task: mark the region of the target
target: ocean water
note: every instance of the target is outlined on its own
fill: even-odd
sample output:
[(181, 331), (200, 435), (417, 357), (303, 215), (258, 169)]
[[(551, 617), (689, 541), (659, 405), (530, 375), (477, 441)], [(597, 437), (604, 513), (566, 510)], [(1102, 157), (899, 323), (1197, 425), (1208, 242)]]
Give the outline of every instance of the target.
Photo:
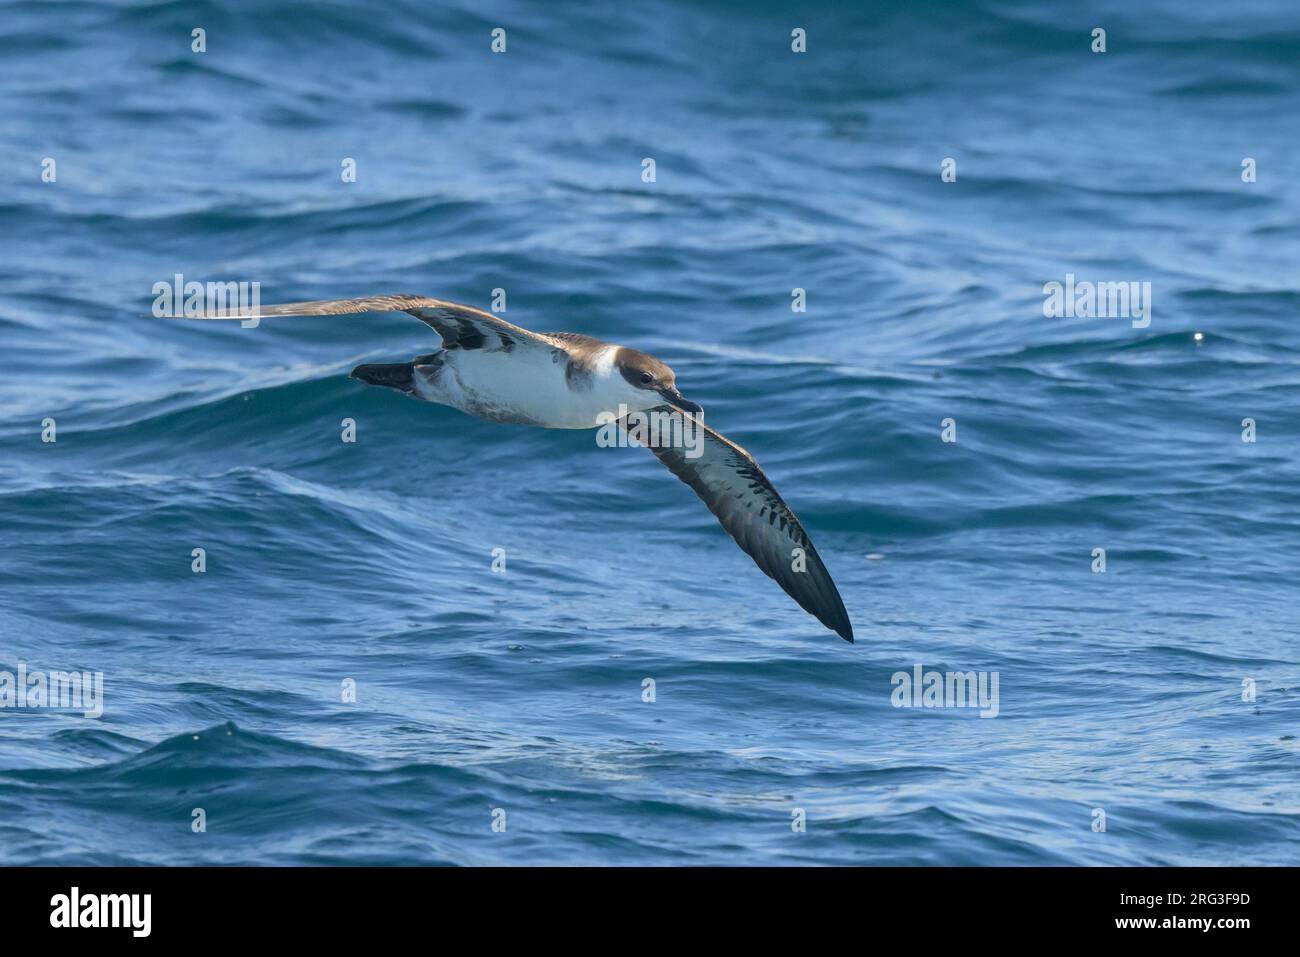
[[(101, 671), (103, 713), (0, 708), (0, 862), (8, 864), (1293, 864), (1300, 860), (1300, 402), (1300, 15), (1292, 3), (1067, 3), (686, 4), (0, 2), (0, 672)], [(532, 329), (578, 331), (644, 349), (669, 362), (713, 426), (750, 449), (802, 519), (840, 587), (858, 638), (847, 645), (799, 609), (738, 550), (700, 503), (644, 450), (598, 448), (591, 434), (495, 425), (348, 380), (355, 363), (404, 360), (437, 347), (432, 332), (403, 314), (211, 324), (152, 319), (153, 284), (185, 279), (259, 282), (263, 303), (414, 291), (484, 306), (505, 289), (508, 319)], [(1150, 282), (1149, 319), (1045, 317), (1045, 283)], [(996, 717), (971, 707), (896, 707), (896, 674), (997, 673)]]

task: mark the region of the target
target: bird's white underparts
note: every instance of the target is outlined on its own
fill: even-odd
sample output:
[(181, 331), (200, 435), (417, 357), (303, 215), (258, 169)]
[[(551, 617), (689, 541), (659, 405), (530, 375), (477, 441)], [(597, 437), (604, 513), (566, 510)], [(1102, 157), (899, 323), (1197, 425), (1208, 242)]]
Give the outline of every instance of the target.
[[(403, 363), (362, 364), (351, 371), (352, 378), (453, 408), (489, 421), (568, 429), (603, 428), (613, 421), (627, 429), (702, 500), (740, 547), (804, 609), (850, 643), (853, 629), (838, 591), (801, 523), (748, 452), (703, 423), (703, 409), (680, 394), (672, 368), (645, 352), (574, 333), (535, 333), (473, 307), (409, 294), (260, 306), (255, 313), (179, 315), (172, 318), (247, 319), (402, 311), (419, 319), (439, 333), (443, 348)], [(681, 441), (646, 438), (636, 434), (637, 423), (657, 420), (679, 418), (683, 428), (653, 433), (682, 436)]]

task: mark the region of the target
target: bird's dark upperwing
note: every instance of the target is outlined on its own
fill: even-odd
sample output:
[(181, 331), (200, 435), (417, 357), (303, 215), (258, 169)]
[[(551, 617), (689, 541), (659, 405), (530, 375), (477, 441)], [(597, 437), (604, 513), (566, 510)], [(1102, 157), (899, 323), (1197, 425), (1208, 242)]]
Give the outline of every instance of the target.
[(182, 316), (176, 318), (219, 318), (238, 319), (301, 316), (342, 315), (390, 311), (403, 311), (419, 319), (437, 331), (445, 349), (483, 349), (489, 351), (510, 351), (517, 347), (537, 346), (552, 349), (558, 345), (546, 337), (514, 325), (492, 314), (470, 306), (421, 296), (399, 294), (351, 299), (313, 301), (261, 306), (255, 311), (241, 314)]
[[(800, 522), (748, 452), (699, 421), (703, 433), (702, 452), (697, 458), (688, 458), (686, 446), (649, 446), (662, 463), (697, 494), (740, 547), (804, 609), (848, 642), (853, 642), (852, 626), (837, 588)], [(656, 412), (682, 414), (679, 410), (661, 407)]]

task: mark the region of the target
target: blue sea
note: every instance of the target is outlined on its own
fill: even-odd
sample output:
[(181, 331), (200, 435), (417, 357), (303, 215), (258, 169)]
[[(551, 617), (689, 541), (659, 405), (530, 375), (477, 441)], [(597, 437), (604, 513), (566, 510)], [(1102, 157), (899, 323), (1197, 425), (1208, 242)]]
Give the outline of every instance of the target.
[[(1297, 864), (1300, 836), (1300, 12), (1291, 2), (974, 2), (589, 4), (6, 0), (0, 6), (0, 674), (102, 673), (102, 716), (11, 700), (0, 712), (0, 864), (999, 865)], [(413, 292), (488, 307), (501, 289), (508, 321), (634, 345), (668, 362), (712, 426), (750, 450), (802, 520), (840, 588), (858, 639), (849, 645), (802, 611), (738, 549), (694, 495), (641, 448), (599, 448), (592, 433), (495, 425), (348, 379), (356, 363), (404, 361), (439, 347), (433, 331), (403, 314), (214, 323), (153, 319), (154, 286), (187, 280), (259, 282), (262, 303)], [(1047, 316), (1045, 285), (1136, 282), (1145, 316)], [(904, 695), (903, 679), (935, 672), (997, 678), (995, 708)]]

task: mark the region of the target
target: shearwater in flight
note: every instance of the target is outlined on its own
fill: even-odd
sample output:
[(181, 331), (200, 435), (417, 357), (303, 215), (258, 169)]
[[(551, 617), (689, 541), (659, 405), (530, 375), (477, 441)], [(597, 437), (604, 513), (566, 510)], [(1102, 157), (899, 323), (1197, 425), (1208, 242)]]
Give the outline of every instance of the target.
[(534, 333), (474, 307), (421, 296), (396, 295), (263, 306), (245, 314), (179, 314), (176, 318), (242, 319), (290, 316), (341, 315), (402, 310), (432, 327), (442, 339), (442, 349), (405, 363), (357, 365), (350, 376), (368, 384), (382, 386), (488, 420), (550, 428), (585, 429), (601, 427), (617, 415), (655, 412), (684, 416), (703, 433), (703, 443), (691, 450), (673, 442), (648, 445), (661, 462), (698, 495), (744, 552), (799, 605), (847, 641), (853, 642), (852, 626), (835, 585), (803, 526), (747, 451), (702, 423), (702, 408), (680, 395), (672, 368), (644, 352), (573, 333)]

